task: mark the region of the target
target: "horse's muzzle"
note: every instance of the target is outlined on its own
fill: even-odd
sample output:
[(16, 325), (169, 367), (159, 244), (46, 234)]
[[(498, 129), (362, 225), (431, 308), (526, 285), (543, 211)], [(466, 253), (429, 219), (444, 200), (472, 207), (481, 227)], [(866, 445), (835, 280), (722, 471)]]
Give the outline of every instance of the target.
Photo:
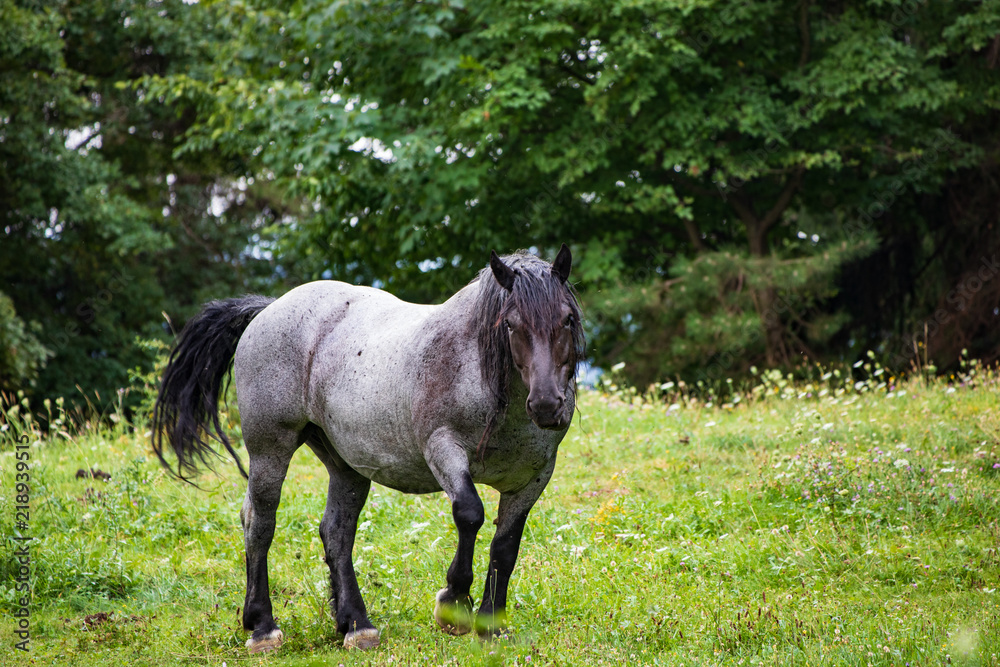
[(560, 417), (560, 418), (551, 421), (533, 420), (536, 425), (545, 430), (560, 431), (564, 430), (570, 426), (570, 419)]
[(554, 399), (533, 399), (529, 396), (526, 406), (527, 414), (538, 427), (547, 430), (565, 430), (570, 424), (572, 414), (566, 410), (565, 400), (561, 397)]

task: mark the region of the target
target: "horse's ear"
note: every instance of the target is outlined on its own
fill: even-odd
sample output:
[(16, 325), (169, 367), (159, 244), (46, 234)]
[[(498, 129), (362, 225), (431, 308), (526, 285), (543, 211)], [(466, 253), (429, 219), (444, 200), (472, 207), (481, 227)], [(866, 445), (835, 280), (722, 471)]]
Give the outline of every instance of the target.
[(559, 278), (560, 282), (565, 283), (570, 275), (572, 260), (570, 249), (565, 243), (563, 243), (552, 265), (552, 273)]
[(511, 291), (514, 283), (515, 275), (515, 271), (506, 265), (499, 257), (495, 251), (491, 251), (490, 264), (493, 274), (498, 283), (507, 291)]

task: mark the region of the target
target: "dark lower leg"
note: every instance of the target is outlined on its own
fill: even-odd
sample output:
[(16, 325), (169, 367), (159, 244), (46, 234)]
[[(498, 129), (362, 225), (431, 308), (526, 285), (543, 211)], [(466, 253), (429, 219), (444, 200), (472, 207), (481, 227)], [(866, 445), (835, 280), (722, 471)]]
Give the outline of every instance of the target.
[(258, 639), (277, 629), (277, 625), (273, 618), (272, 607), (269, 596), (269, 592), (266, 557), (252, 559), (248, 558), (247, 565), (247, 592), (244, 605), (243, 616), (243, 625), (246, 630), (253, 631), (253, 638)]
[(452, 515), (459, 536), (455, 556), (447, 572), (447, 586), (437, 593), (434, 615), (436, 621), (440, 627), (451, 634), (460, 635), (472, 629), (472, 601), (469, 593), (473, 578), (473, 559), (476, 535), (484, 522), (483, 504), (476, 490), (469, 471), (467, 451), (459, 444), (460, 440), (446, 429), (439, 429), (429, 440), (426, 453), (427, 461), (437, 480), (452, 502)]
[(526, 511), (511, 520), (509, 526), (499, 526), (498, 531), (491, 545), (489, 567), (485, 583), (483, 599), (477, 615), (477, 631), (481, 634), (489, 634), (499, 632), (505, 624), (504, 612), (506, 605), (509, 581), (516, 561), (527, 515)]
[(473, 559), (476, 536), (484, 521), (484, 511), (483, 506), (470, 477), (467, 473), (465, 483), (452, 503), (453, 517), (458, 533), (458, 544), (455, 556), (447, 573), (447, 591), (440, 597), (441, 602), (461, 603), (471, 608), (470, 590), (473, 579)]
[(343, 634), (374, 627), (367, 615), (366, 605), (361, 595), (353, 565), (352, 556), (358, 518), (365, 502), (370, 488), (370, 481), (352, 470), (342, 470), (334, 468), (331, 473), (327, 505), (320, 527), (320, 533), (323, 540), (327, 563), (330, 569), (331, 593), (331, 610), (339, 632)]
[(280, 501), (280, 489), (288, 463), (287, 459), (267, 461), (262, 471), (260, 459), (251, 459), (247, 494), (241, 514), (245, 537), (247, 590), (243, 613), (243, 624), (245, 629), (253, 631), (253, 640), (259, 639), (278, 629), (273, 617), (268, 585), (267, 556), (274, 534), (277, 507)]

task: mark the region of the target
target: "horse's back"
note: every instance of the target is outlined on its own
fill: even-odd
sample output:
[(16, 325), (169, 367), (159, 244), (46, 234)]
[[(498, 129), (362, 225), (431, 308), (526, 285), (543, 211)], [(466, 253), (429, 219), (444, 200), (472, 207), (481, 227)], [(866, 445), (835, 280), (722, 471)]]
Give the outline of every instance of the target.
[(474, 348), (465, 335), (441, 324), (442, 307), (407, 303), (384, 291), (332, 281), (319, 281), (298, 287), (273, 303), (251, 323), (240, 342), (235, 358), (237, 390), (244, 423), (281, 421), (299, 430), (311, 421), (322, 428), (341, 457), (350, 466), (381, 483), (404, 490), (434, 491), (437, 484), (425, 462), (422, 449), (429, 431), (439, 426), (440, 418), (421, 409), (431, 396), (435, 401), (462, 391), (464, 395), (452, 399), (452, 411), (463, 406), (476, 412), (480, 384), (476, 360), (469, 358)]
[(350, 300), (362, 301), (374, 298), (399, 301), (389, 295), (332, 281), (321, 281), (306, 284), (294, 289), (275, 301), (252, 321), (240, 339), (234, 359), (234, 374), (242, 413), (250, 410), (252, 415), (282, 416), (291, 423), (305, 421), (310, 376), (317, 350), (324, 338), (338, 330), (350, 311)]

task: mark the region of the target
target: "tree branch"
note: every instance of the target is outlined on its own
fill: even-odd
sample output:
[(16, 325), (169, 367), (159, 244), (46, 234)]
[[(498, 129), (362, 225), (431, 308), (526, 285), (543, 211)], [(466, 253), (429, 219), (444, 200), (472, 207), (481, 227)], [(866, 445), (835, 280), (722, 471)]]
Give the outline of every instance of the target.
[(564, 63), (559, 61), (559, 67), (565, 72), (569, 74), (575, 78), (591, 86), (595, 84), (594, 80), (591, 80), (580, 74)]
[(774, 205), (759, 222), (762, 228), (762, 233), (765, 233), (778, 219), (791, 202), (792, 197), (801, 183), (802, 177), (805, 169), (804, 165), (800, 165), (792, 177), (787, 180), (783, 189)]
[(721, 197), (720, 193), (704, 187), (685, 178), (679, 174), (670, 170), (664, 170), (665, 180), (670, 184), (677, 185), (689, 191), (694, 194), (701, 196), (714, 197)]
[(749, 196), (744, 193), (737, 193), (729, 198), (729, 202), (731, 206), (736, 212), (739, 217), (749, 229), (754, 230), (759, 226), (760, 222), (754, 210), (753, 203)]
[(688, 235), (689, 239), (697, 252), (702, 252), (706, 250), (706, 248), (696, 223), (691, 218), (684, 218), (683, 222)]
[(808, 15), (810, 0), (802, 0), (800, 14), (799, 26), (800, 30), (800, 37), (802, 46), (799, 64), (799, 68), (804, 67), (809, 60), (810, 52), (810, 37)]
[(993, 39), (992, 43), (988, 49), (986, 54), (987, 66), (990, 69), (995, 69), (1000, 59), (1000, 35), (998, 35)]

